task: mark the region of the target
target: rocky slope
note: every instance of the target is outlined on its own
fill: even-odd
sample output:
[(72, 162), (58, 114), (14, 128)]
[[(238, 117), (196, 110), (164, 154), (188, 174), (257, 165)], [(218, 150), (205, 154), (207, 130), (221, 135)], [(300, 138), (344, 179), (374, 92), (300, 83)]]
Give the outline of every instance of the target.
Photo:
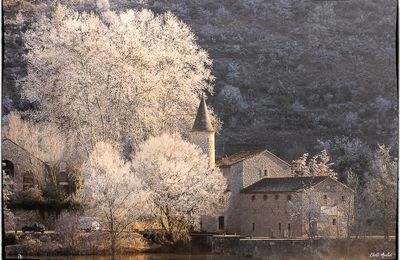
[[(156, 12), (171, 11), (193, 28), (201, 47), (207, 50), (214, 61), (213, 70), (215, 77), (215, 94), (210, 97), (209, 103), (224, 122), (224, 127), (217, 139), (219, 155), (237, 151), (266, 147), (289, 161), (307, 151), (312, 153), (318, 150), (318, 140), (327, 140), (337, 136), (357, 137), (374, 146), (377, 142), (395, 145), (397, 141), (397, 105), (395, 33), (396, 27), (396, 5), (395, 1), (375, 0), (331, 1), (300, 1), (222, 0), (218, 1), (206, 0), (193, 1), (187, 0), (142, 1), (110, 0), (111, 9), (123, 10), (129, 8), (149, 8)], [(5, 43), (3, 79), (3, 112), (14, 108), (25, 109), (31, 105), (21, 101), (14, 82), (25, 74), (25, 64), (22, 57), (23, 49), (22, 32), (31, 26), (39, 15), (50, 13), (54, 7), (53, 1), (25, 1), (9, 0), (4, 2), (4, 29)], [(63, 1), (78, 10), (96, 10), (94, 0)]]

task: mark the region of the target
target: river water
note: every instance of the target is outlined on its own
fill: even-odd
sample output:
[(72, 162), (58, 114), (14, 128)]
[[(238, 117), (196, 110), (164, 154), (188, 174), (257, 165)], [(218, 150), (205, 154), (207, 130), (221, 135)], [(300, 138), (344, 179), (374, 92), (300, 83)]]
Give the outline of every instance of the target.
[[(123, 260), (182, 260), (246, 260), (250, 259), (247, 257), (226, 256), (222, 255), (198, 254), (193, 255), (185, 254), (136, 254), (138, 255), (122, 256), (116, 256), (114, 259)], [(113, 259), (111, 256), (57, 256), (55, 257), (42, 257), (34, 258), (38, 259), (42, 259), (75, 260), (109, 260)], [(252, 259), (257, 259), (256, 257)]]

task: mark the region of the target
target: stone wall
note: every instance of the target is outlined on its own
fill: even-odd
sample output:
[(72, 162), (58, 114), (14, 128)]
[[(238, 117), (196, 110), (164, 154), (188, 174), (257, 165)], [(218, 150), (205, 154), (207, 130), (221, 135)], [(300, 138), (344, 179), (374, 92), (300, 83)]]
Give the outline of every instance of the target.
[(257, 257), (275, 255), (282, 257), (288, 253), (292, 253), (296, 251), (302, 251), (310, 242), (306, 240), (287, 240), (265, 239), (255, 239), (247, 238), (243, 236), (212, 236), (212, 253), (219, 254), (232, 255), (250, 257)]
[(14, 172), (13, 185), (15, 191), (21, 191), (23, 188), (23, 182), (24, 176), (33, 178), (34, 186), (40, 186), (44, 181), (45, 164), (37, 158), (36, 158), (27, 151), (8, 139), (4, 139), (2, 142), (2, 161), (6, 160), (11, 161), (14, 166)]
[[(248, 159), (243, 161), (243, 188), (244, 188), (256, 182), (264, 177), (289, 177), (291, 172), (290, 165), (286, 163), (269, 152), (265, 151), (265, 152), (259, 154)], [(263, 174), (266, 169), (268, 176), (264, 176), (260, 175), (260, 170)]]
[[(318, 236), (323, 237), (340, 237), (344, 238), (348, 236), (348, 231), (354, 219), (354, 193), (349, 188), (338, 182), (331, 179), (327, 179), (310, 190), (303, 194), (303, 200), (306, 204), (307, 199), (311, 198), (319, 203), (319, 218), (317, 226), (318, 228)], [(303, 226), (307, 228), (308, 224)], [(325, 210), (322, 210), (324, 206)]]
[(240, 163), (235, 164), (228, 168), (230, 170), (224, 170), (229, 172), (227, 175), (228, 179), (230, 192), (230, 196), (228, 206), (225, 213), (226, 225), (226, 232), (232, 234), (240, 232), (240, 218), (241, 214), (240, 203), (240, 192), (243, 186), (243, 162), (238, 162)]
[(212, 236), (212, 253), (217, 254), (233, 255), (241, 257), (250, 257), (266, 259), (290, 259), (294, 260), (301, 259), (367, 259), (371, 258), (371, 253), (379, 254), (379, 258), (383, 252), (387, 257), (384, 259), (396, 259), (396, 240), (393, 238), (386, 242), (381, 238), (374, 237), (359, 239), (329, 239), (312, 241), (304, 239), (263, 239), (257, 238), (255, 239), (237, 236)]
[[(224, 177), (226, 178), (229, 191), (227, 204), (226, 208), (221, 209), (217, 210), (217, 212), (211, 216), (206, 216), (202, 217), (202, 230), (209, 232), (216, 232), (227, 233), (231, 234), (240, 232), (240, 213), (239, 202), (240, 198), (239, 194), (242, 187), (242, 175), (243, 171), (242, 162), (223, 168), (220, 169)], [(218, 227), (218, 216), (224, 216), (225, 226), (224, 230), (220, 230)]]
[[(294, 216), (291, 211), (290, 203), (301, 205), (301, 197), (299, 194), (291, 193), (258, 193), (256, 194), (241, 194), (241, 209), (242, 213), (241, 226), (241, 234), (250, 236), (284, 238), (285, 237), (303, 237), (302, 224), (299, 218)], [(290, 201), (288, 200), (288, 196), (290, 196)]]

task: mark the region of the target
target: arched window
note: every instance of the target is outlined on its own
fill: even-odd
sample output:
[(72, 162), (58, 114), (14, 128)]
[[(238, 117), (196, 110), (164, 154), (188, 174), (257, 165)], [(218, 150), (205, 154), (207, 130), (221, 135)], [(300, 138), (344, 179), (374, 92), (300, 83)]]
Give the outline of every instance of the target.
[(14, 165), (11, 161), (7, 160), (3, 160), (2, 163), (2, 169), (6, 174), (7, 175), (11, 177), (12, 179), (14, 176)]

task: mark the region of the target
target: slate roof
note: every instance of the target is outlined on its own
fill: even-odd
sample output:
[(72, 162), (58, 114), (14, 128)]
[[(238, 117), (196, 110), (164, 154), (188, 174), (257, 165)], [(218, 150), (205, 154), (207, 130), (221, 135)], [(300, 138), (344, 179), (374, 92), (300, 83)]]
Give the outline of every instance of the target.
[(197, 131), (204, 132), (214, 132), (214, 129), (211, 123), (210, 117), (208, 111), (206, 103), (204, 96), (202, 96), (195, 120), (193, 125), (192, 132)]
[(221, 158), (221, 159), (216, 161), (216, 166), (219, 167), (227, 167), (250, 158), (254, 156), (258, 155), (262, 153), (265, 153), (269, 155), (275, 159), (282, 164), (286, 165), (286, 166), (290, 167), (290, 164), (289, 164), (269, 151), (265, 149), (258, 149), (260, 150), (246, 151), (241, 152), (225, 157)]
[(329, 178), (329, 176), (312, 176), (308, 177), (291, 177), (269, 178), (264, 178), (245, 188), (240, 193), (254, 193), (277, 192), (294, 192), (302, 190), (307, 189)]

